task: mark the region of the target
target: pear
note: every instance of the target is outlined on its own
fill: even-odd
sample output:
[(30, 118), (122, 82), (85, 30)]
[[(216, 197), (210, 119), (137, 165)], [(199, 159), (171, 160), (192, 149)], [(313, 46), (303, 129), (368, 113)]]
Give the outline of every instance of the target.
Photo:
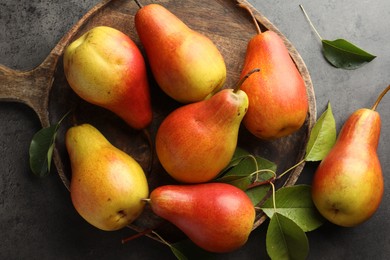
[(140, 51), (136, 45), (127, 35), (116, 29), (105, 26), (99, 26), (90, 30), (74, 41), (65, 49), (63, 61), (64, 65), (64, 73), (71, 88), (83, 99), (91, 103), (105, 108), (113, 112), (124, 120), (127, 124), (136, 129), (142, 129), (146, 127), (151, 123), (152, 117), (152, 112), (146, 67), (144, 59)]
[(208, 99), (185, 105), (180, 107), (169, 114), (162, 122), (157, 131), (155, 144), (158, 158), (163, 167), (172, 177), (178, 181), (186, 183), (197, 183), (210, 181), (218, 175), (221, 170), (227, 166), (231, 159), (237, 146), (238, 134), (241, 122), (248, 108), (248, 99), (246, 93), (237, 88), (235, 90), (231, 89), (224, 89), (218, 92)]
[(380, 134), (381, 122), (379, 113), (375, 110), (384, 94), (390, 89), (390, 84), (385, 91), (380, 95), (374, 105), (371, 109), (363, 108), (357, 110), (351, 114), (344, 124), (338, 136), (336, 143), (327, 156), (322, 160), (315, 173), (312, 184), (312, 195), (313, 201), (320, 213), (331, 222), (341, 226), (350, 227), (358, 225), (369, 219), (376, 211), (379, 206), (382, 199), (384, 187), (382, 172), (380, 162), (377, 154), (377, 150)]
[[(247, 93), (250, 105), (247, 113), (243, 121), (243, 123), (250, 132), (257, 137), (266, 140), (272, 140), (290, 135), (298, 130), (304, 124), (308, 111), (308, 99), (304, 81), (295, 64), (291, 58), (285, 44), (278, 34), (270, 30), (262, 32), (255, 20), (258, 33), (248, 42), (244, 64), (241, 74), (242, 78), (251, 68), (260, 68), (261, 71), (249, 79), (242, 85), (241, 89)], [(249, 8), (244, 5), (242, 7), (248, 10), (253, 18), (253, 15)]]
[(183, 103), (189, 103), (202, 100), (219, 90), (223, 85), (226, 79), (226, 66), (223, 57), (214, 43), (206, 36), (188, 27), (184, 22), (163, 6), (158, 4), (150, 4), (140, 8), (135, 15), (135, 26), (142, 44), (146, 52), (154, 78), (163, 91), (172, 98)]
[(203, 184), (181, 185), (167, 185), (158, 187), (151, 192), (149, 201), (153, 212), (157, 215), (169, 221), (183, 231), (188, 237), (191, 240), (200, 247), (208, 251), (221, 253), (235, 250), (245, 244), (253, 227), (255, 216), (255, 209), (249, 197), (241, 190), (229, 184), (221, 183), (207, 183)]
[(156, 135), (156, 150), (159, 160), (166, 171), (175, 179), (181, 182), (190, 183), (207, 182), (214, 178), (228, 164), (232, 157), (237, 145), (239, 127), (248, 107), (248, 102), (247, 95), (240, 89), (236, 94), (230, 89), (224, 89), (217, 93), (209, 99), (186, 105), (177, 109), (168, 115), (161, 124)]
[(66, 147), (70, 158), (72, 174), (70, 186), (70, 192), (72, 203), (79, 214), (88, 222), (92, 225), (102, 230), (109, 231), (121, 229), (135, 220), (143, 210), (145, 204), (140, 200), (148, 197), (149, 193), (147, 180), (143, 170), (139, 164), (130, 156), (112, 145), (96, 128), (88, 124), (71, 127), (66, 134)]

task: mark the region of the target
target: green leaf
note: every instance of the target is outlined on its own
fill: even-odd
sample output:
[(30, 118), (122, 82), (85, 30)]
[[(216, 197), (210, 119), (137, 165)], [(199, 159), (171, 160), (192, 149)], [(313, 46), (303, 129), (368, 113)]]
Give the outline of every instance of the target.
[(311, 187), (308, 185), (295, 185), (297, 186), (284, 187), (279, 189), (275, 194), (276, 206), (276, 210), (274, 207), (273, 198), (271, 197), (260, 207), (268, 217), (272, 218), (275, 212), (283, 215), (294, 221), (302, 230), (306, 232), (314, 230), (321, 226), (324, 222), (324, 220), (317, 210), (312, 200), (311, 193)]
[(317, 121), (312, 129), (306, 150), (305, 161), (321, 161), (328, 153), (333, 146), (336, 140), (336, 125), (331, 106), (329, 101), (327, 108)]
[(219, 176), (223, 175), (227, 172), (232, 168), (238, 165), (241, 161), (249, 156), (251, 156), (249, 152), (239, 147), (237, 147), (230, 162), (229, 163), (221, 172), (219, 175)]
[(250, 155), (250, 153), (244, 149), (239, 147), (237, 147), (231, 161), (239, 160), (249, 155)]
[(240, 163), (237, 164), (229, 170), (224, 174), (224, 177), (229, 176), (245, 176), (249, 175), (254, 172), (257, 171), (259, 166), (257, 160), (254, 156), (250, 155), (247, 155), (238, 162)]
[(266, 184), (262, 185), (247, 189), (245, 192), (251, 200), (254, 206), (256, 206), (262, 201), (269, 191), (271, 187), (271, 185), (269, 184)]
[(273, 172), (275, 172), (277, 167), (276, 164), (268, 160), (258, 156), (254, 156), (250, 154), (246, 155), (244, 156), (246, 157), (241, 157), (237, 163), (238, 158), (237, 160), (236, 158), (236, 164), (224, 173), (222, 177), (235, 176), (247, 176), (259, 170), (269, 170)]
[(57, 124), (49, 127), (41, 129), (34, 135), (30, 145), (29, 153), (30, 157), (30, 167), (32, 171), (36, 176), (41, 177), (46, 176), (49, 172), (51, 161), (55, 138), (57, 129)]
[(236, 187), (244, 191), (245, 191), (252, 182), (252, 176), (225, 176), (227, 177), (223, 177), (217, 180), (217, 182), (220, 182), (227, 183)]
[(170, 246), (170, 248), (172, 252), (176, 257), (179, 260), (188, 260), (188, 259), (180, 250), (173, 246)]
[(353, 44), (343, 39), (332, 40), (324, 40), (320, 35), (311, 21), (308, 15), (302, 5), (299, 5), (308, 21), (309, 21), (310, 25), (315, 32), (322, 43), (323, 50), (323, 54), (325, 58), (329, 63), (338, 68), (349, 69), (356, 69), (360, 67), (366, 63), (371, 61), (377, 57), (365, 51)]
[(29, 151), (29, 156), (30, 168), (34, 175), (41, 177), (47, 176), (50, 171), (51, 164), (53, 152), (55, 144), (56, 135), (59, 127), (64, 118), (70, 113), (68, 112), (63, 116), (57, 124), (41, 129), (34, 135), (30, 144)]
[(241, 153), (240, 156), (233, 159), (235, 161), (234, 165), (228, 169), (216, 179), (217, 182), (221, 182), (228, 183), (237, 187), (245, 191), (251, 183), (255, 182), (259, 182), (268, 180), (274, 176), (272, 173), (276, 171), (276, 164), (265, 159), (261, 157), (257, 157), (252, 155), (248, 153)]
[(271, 259), (279, 260), (286, 259), (296, 259), (298, 260), (302, 259), (306, 259), (309, 251), (309, 245), (308, 240), (304, 231), (290, 219), (276, 212), (271, 219), (267, 230), (266, 239), (266, 246), (267, 252)]
[(323, 54), (327, 61), (337, 68), (341, 68), (351, 70), (356, 69), (360, 67), (366, 63), (371, 61), (377, 57), (365, 51), (353, 44), (343, 39), (338, 39), (333, 41), (327, 40), (322, 40)]

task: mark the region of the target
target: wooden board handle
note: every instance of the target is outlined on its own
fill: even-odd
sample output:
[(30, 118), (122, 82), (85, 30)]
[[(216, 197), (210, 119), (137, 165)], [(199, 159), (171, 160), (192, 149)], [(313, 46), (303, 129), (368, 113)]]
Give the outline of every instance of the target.
[(37, 67), (28, 71), (14, 70), (5, 66), (0, 64), (0, 101), (17, 102), (26, 104), (36, 112), (40, 120), (43, 127), (48, 127), (50, 124), (48, 110), (49, 95), (53, 83), (53, 79), (58, 59), (62, 55), (65, 48), (69, 42), (88, 19), (94, 15), (109, 3), (112, 0), (104, 0), (95, 6), (86, 13), (69, 31), (58, 43), (43, 62)]
[(24, 71), (14, 70), (0, 64), (0, 101), (20, 102), (25, 104), (32, 108), (38, 115), (43, 126), (48, 126), (48, 114), (47, 107), (49, 94), (48, 92), (52, 83), (53, 71), (43, 65), (32, 70)]

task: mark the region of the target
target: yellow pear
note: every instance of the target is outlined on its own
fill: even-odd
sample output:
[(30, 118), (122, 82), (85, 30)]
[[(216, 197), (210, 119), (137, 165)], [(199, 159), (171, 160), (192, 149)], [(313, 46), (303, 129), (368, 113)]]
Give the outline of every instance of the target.
[(147, 127), (152, 121), (152, 111), (146, 65), (141, 52), (136, 44), (129, 36), (114, 28), (105, 26), (98, 26), (91, 29), (69, 44), (64, 51), (63, 63), (64, 65), (64, 73), (70, 86), (79, 97), (92, 104), (102, 107), (111, 111), (120, 117), (130, 126), (136, 129), (142, 129)]
[(94, 127), (88, 124), (71, 127), (66, 134), (66, 147), (70, 158), (72, 173), (70, 188), (70, 192), (73, 205), (79, 214), (88, 222), (92, 225), (100, 229), (108, 231), (117, 230), (122, 228), (129, 224), (137, 218), (143, 210), (145, 204), (140, 200), (148, 197), (149, 192), (147, 180), (141, 166), (129, 155), (114, 146)]

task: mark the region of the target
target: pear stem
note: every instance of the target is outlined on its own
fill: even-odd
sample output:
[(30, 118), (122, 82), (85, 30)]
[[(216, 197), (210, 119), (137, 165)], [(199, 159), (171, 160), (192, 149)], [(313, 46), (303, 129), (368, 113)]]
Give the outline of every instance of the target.
[(153, 231), (151, 232), (166, 245), (171, 248), (173, 247), (170, 243), (161, 237), (157, 232)]
[(153, 229), (145, 229), (145, 230), (134, 235), (127, 238), (121, 240), (122, 244), (124, 244), (128, 242), (138, 238), (145, 235), (149, 234), (153, 232)]
[(155, 229), (159, 228), (162, 224), (162, 221), (155, 226), (150, 228), (148, 228), (134, 235), (127, 238), (122, 239), (122, 244), (123, 244), (127, 242), (131, 241), (145, 235), (147, 235), (154, 232)]
[(149, 198), (143, 198), (140, 200), (146, 203), (150, 203), (151, 199)]
[(233, 91), (235, 93), (239, 90), (241, 86), (247, 78), (251, 75), (256, 72), (258, 72), (261, 70), (258, 68), (254, 68), (256, 69), (253, 69), (250, 71), (242, 78), (240, 80), (237, 84)]
[(323, 39), (318, 32), (314, 26), (305, 10), (301, 4), (299, 6), (303, 12), (310, 25), (320, 40), (322, 41)]
[(259, 34), (263, 33), (262, 32), (259, 25), (257, 20), (254, 15), (251, 9), (246, 5), (242, 3), (239, 3), (238, 6), (247, 10), (251, 16), (252, 19), (256, 27), (257, 33)]
[(281, 178), (286, 174), (292, 170), (300, 165), (306, 161), (305, 158), (303, 159), (299, 162), (293, 166), (286, 170), (277, 177), (277, 179), (280, 179)]
[(274, 177), (273, 177), (269, 179), (264, 181), (257, 181), (253, 183), (248, 186), (248, 189), (253, 188), (255, 187), (264, 185), (269, 184), (274, 182), (276, 178)]
[(371, 109), (375, 111), (381, 100), (390, 89), (390, 85), (388, 86), (387, 87), (383, 92), (382, 90), (382, 92), (378, 97), (376, 101)]
[(276, 207), (276, 193), (275, 186), (271, 181), (270, 185), (271, 184), (272, 190), (272, 194), (273, 204), (275, 214), (277, 212)]
[(134, 0), (136, 4), (137, 4), (139, 8), (142, 8), (143, 6), (138, 0)]

